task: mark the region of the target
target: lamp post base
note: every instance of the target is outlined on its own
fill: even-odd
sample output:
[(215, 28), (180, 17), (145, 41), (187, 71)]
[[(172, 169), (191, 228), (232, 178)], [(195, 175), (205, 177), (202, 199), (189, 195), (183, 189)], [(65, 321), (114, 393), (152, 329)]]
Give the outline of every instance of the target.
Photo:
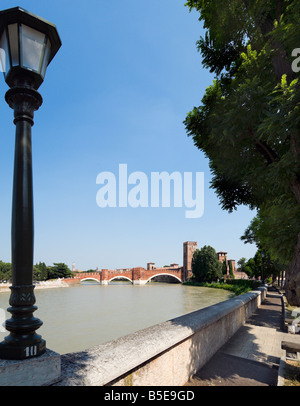
[(9, 302), (11, 306), (7, 310), (11, 313), (12, 317), (5, 322), (5, 328), (9, 333), (0, 344), (0, 359), (13, 360), (23, 360), (41, 355), (46, 351), (46, 343), (39, 334), (35, 331), (43, 325), (42, 321), (33, 316), (33, 312), (37, 310), (37, 306), (34, 306), (35, 301), (34, 290), (34, 285), (10, 286), (11, 292), (12, 290)]
[(40, 356), (46, 352), (46, 342), (43, 338), (39, 342), (33, 345), (29, 345), (25, 347), (10, 345), (4, 341), (0, 343), (0, 359), (11, 360), (23, 360), (31, 358)]

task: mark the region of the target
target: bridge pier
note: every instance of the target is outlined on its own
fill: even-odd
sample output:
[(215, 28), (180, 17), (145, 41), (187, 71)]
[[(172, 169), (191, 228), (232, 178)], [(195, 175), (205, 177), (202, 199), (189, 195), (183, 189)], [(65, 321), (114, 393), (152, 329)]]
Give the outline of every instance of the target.
[(100, 285), (105, 286), (106, 286), (110, 283), (109, 282), (108, 280), (101, 280), (100, 283)]
[(135, 280), (133, 280), (133, 285), (145, 285), (147, 282), (147, 280), (137, 279)]

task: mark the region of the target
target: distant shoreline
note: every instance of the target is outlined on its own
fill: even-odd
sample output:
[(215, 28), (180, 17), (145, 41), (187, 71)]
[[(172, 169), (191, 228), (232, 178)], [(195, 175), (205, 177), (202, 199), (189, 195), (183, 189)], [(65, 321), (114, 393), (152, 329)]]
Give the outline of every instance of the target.
[[(61, 288), (67, 288), (71, 286), (59, 278), (56, 280), (42, 281), (36, 282), (34, 283), (35, 287), (35, 289), (42, 289)], [(0, 293), (6, 293), (11, 291), (10, 289), (11, 283), (0, 283)]]

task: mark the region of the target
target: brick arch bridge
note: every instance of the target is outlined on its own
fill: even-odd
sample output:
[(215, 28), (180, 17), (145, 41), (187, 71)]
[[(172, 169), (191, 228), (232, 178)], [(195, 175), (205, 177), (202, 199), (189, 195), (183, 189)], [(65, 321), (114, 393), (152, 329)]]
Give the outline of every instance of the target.
[(74, 278), (66, 279), (66, 282), (76, 281), (94, 280), (98, 282), (102, 285), (106, 285), (113, 280), (121, 277), (125, 279), (130, 281), (133, 285), (141, 285), (145, 284), (153, 278), (157, 276), (165, 275), (170, 276), (176, 279), (181, 283), (184, 281), (184, 275), (182, 267), (174, 268), (159, 268), (147, 270), (141, 267), (129, 269), (113, 270), (103, 269), (98, 272), (74, 272)]

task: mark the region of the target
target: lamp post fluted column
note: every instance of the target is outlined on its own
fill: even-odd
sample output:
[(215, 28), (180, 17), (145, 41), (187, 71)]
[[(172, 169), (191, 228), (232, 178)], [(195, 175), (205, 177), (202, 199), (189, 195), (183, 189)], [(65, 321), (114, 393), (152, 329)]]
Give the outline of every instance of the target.
[(6, 102), (14, 111), (14, 123), (16, 127), (14, 169), (11, 236), (12, 248), (12, 283), (8, 310), (11, 314), (11, 318), (4, 323), (10, 334), (0, 343), (0, 359), (22, 360), (42, 355), (46, 350), (46, 342), (36, 331), (43, 323), (32, 314), (36, 311), (33, 278), (34, 240), (34, 221), (31, 138), (31, 129), (34, 124), (34, 113), (42, 104), (42, 97), (37, 91), (44, 80), (47, 68), (62, 45), (56, 26), (52, 23), (20, 7), (14, 7), (10, 9), (0, 11), (0, 46), (2, 51), (0, 59), (5, 81), (10, 88), (5, 95)]
[(42, 96), (32, 88), (24, 86), (15, 86), (7, 92), (5, 98), (10, 107), (14, 110), (14, 122), (16, 130), (13, 187), (12, 220), (12, 285), (8, 311), (13, 315), (6, 323), (6, 328), (10, 333), (0, 345), (0, 358), (3, 353), (7, 359), (23, 359), (40, 355), (46, 351), (45, 341), (35, 331), (43, 324), (40, 320), (34, 317), (32, 313), (36, 310), (33, 280), (34, 227), (32, 169), (31, 134), (31, 128), (33, 124), (34, 111), (38, 110), (42, 103)]

